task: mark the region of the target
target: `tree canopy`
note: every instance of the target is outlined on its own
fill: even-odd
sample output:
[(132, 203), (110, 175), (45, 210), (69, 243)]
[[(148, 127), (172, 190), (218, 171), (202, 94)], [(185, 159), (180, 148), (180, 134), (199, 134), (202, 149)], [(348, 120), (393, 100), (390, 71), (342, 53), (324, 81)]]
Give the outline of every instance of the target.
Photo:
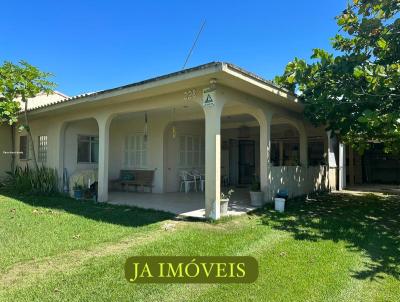
[(19, 64), (14, 64), (10, 62), (5, 62), (0, 68), (0, 124), (4, 124), (12, 125), (16, 123), (21, 112), (21, 108), (19, 99), (24, 103), (24, 122), (21, 126), (20, 131), (25, 129), (29, 136), (30, 142), (29, 146), (32, 153), (32, 159), (37, 170), (38, 167), (33, 139), (30, 129), (27, 111), (29, 99), (34, 97), (41, 93), (52, 93), (55, 86), (53, 82), (49, 81), (50, 73), (40, 71), (37, 67), (31, 65), (25, 61), (20, 61)]
[(354, 0), (336, 19), (340, 31), (332, 40), (332, 45), (338, 55), (333, 54), (321, 49), (314, 49), (309, 63), (302, 59), (295, 58), (292, 62), (288, 63), (282, 76), (276, 76), (275, 82), (298, 94), (300, 100), (305, 104), (305, 116), (315, 125), (327, 125), (327, 130), (331, 130), (338, 135), (340, 140), (351, 145), (355, 149), (362, 152), (368, 147), (370, 142), (383, 142), (386, 152), (400, 153), (400, 21), (399, 17), (400, 5), (400, 0)]
[(21, 109), (19, 99), (26, 103), (28, 99), (36, 96), (40, 93), (51, 93), (55, 85), (55, 84), (47, 79), (52, 75), (49, 73), (40, 71), (37, 67), (31, 65), (25, 61), (20, 61), (18, 65), (10, 62), (5, 62), (0, 68), (0, 123), (6, 123), (10, 125), (16, 123)]

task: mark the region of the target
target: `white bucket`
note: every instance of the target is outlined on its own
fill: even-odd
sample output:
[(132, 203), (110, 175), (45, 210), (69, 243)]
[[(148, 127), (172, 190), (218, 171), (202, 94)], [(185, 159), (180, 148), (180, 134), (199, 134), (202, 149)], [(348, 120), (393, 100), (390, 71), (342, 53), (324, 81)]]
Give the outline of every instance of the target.
[(283, 198), (275, 198), (275, 210), (282, 213), (284, 212), (285, 204), (285, 199)]

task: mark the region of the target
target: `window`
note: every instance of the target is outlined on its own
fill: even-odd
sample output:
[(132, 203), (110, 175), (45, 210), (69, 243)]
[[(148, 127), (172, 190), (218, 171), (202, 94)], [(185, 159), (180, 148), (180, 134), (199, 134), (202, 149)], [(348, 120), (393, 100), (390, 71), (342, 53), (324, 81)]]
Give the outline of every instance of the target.
[(136, 134), (138, 135), (129, 136), (125, 137), (124, 161), (125, 166), (128, 167), (142, 168), (146, 167), (147, 163), (147, 142), (143, 134)]
[(47, 160), (47, 136), (39, 136), (38, 139), (38, 161), (42, 163), (45, 163)]
[(98, 137), (96, 136), (89, 136), (79, 135), (78, 138), (78, 163), (98, 163), (99, 141)]
[(202, 146), (202, 138), (199, 136), (191, 136), (185, 135), (179, 137), (179, 166), (184, 167), (195, 167), (200, 166), (204, 164), (204, 154)]
[(25, 160), (27, 160), (29, 155), (28, 153), (29, 153), (28, 137), (25, 135), (21, 136), (20, 137), (20, 144), (19, 149), (20, 153), (19, 158)]

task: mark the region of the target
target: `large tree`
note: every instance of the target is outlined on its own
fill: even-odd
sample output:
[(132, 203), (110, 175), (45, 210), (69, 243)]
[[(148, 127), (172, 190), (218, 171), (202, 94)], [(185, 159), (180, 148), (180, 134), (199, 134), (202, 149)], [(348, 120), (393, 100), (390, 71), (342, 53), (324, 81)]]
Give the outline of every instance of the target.
[(12, 126), (17, 123), (21, 112), (20, 104), (19, 100), (21, 100), (24, 107), (24, 120), (21, 124), (20, 130), (24, 130), (27, 132), (30, 142), (29, 144), (33, 161), (36, 169), (38, 167), (34, 143), (29, 124), (28, 112), (28, 101), (39, 94), (44, 93), (48, 94), (53, 92), (55, 85), (53, 82), (49, 81), (50, 73), (40, 71), (37, 67), (31, 65), (24, 61), (20, 61), (19, 64), (14, 64), (10, 62), (5, 62), (0, 68), (0, 123), (7, 124)]
[(315, 125), (327, 125), (327, 129), (338, 135), (341, 141), (349, 144), (358, 151), (362, 152), (368, 147), (370, 142), (383, 142), (386, 152), (396, 153), (400, 152), (400, 21), (399, 17), (400, 5), (400, 0), (354, 0), (336, 19), (340, 31), (331, 41), (336, 54), (332, 54), (322, 49), (314, 49), (310, 62), (296, 58), (286, 66), (284, 74), (275, 78), (277, 83), (299, 94), (299, 98), (305, 104), (305, 116)]

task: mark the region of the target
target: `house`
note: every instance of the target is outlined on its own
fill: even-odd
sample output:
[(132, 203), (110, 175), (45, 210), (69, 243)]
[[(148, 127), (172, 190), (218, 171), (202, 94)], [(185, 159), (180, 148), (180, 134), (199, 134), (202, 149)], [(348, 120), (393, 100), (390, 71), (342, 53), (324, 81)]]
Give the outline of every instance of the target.
[[(271, 82), (229, 63), (214, 62), (124, 86), (69, 98), (62, 96), (55, 101), (39, 103), (28, 108), (32, 133), (39, 163), (57, 169), (60, 177), (64, 176), (63, 188), (70, 191), (76, 176), (88, 171), (90, 177), (82, 182), (98, 180), (99, 202), (114, 200), (113, 180), (118, 179), (122, 170), (148, 170), (154, 172), (152, 196), (180, 191), (182, 171), (199, 170), (204, 176), (204, 193), (201, 197), (206, 217), (219, 219), (221, 186), (226, 185), (247, 188), (256, 178), (260, 181), (265, 203), (272, 200), (278, 189), (286, 188), (291, 196), (301, 195), (314, 191), (346, 187), (345, 146), (336, 142), (322, 127), (316, 128), (304, 120), (302, 105), (293, 94)], [(16, 132), (15, 136), (16, 163), (21, 166), (31, 164), (27, 134)], [(3, 172), (9, 169), (11, 155), (6, 151), (12, 149), (10, 127), (1, 126), (0, 134), (3, 153), (0, 159), (0, 166)], [(350, 169), (354, 180), (354, 170), (351, 165)]]

